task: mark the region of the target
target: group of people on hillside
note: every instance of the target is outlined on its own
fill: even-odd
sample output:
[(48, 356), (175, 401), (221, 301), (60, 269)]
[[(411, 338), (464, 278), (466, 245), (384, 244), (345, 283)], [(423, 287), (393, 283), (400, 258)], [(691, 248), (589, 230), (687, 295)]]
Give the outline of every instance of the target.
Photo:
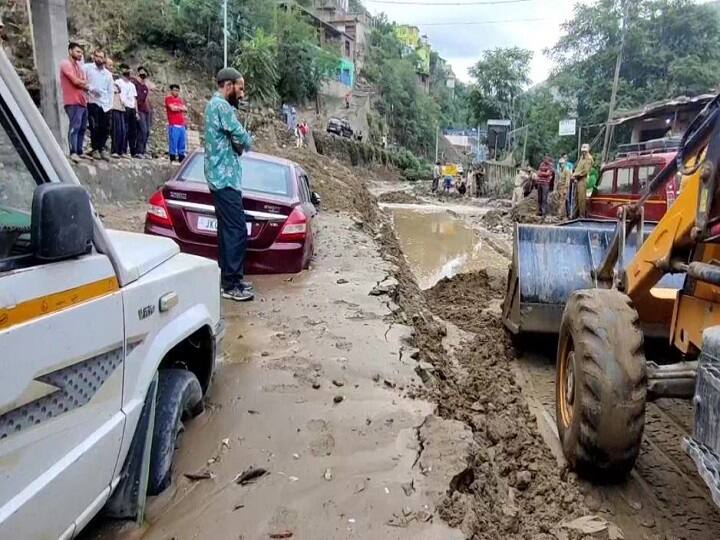
[[(116, 74), (114, 63), (100, 48), (93, 50), (91, 61), (85, 63), (83, 47), (72, 41), (68, 47), (68, 57), (60, 63), (59, 75), (64, 107), (69, 121), (68, 138), (70, 159), (77, 163), (82, 159), (106, 160), (128, 156), (138, 159), (149, 158), (148, 144), (152, 120), (150, 97), (155, 88), (149, 79), (149, 71), (141, 65), (134, 71), (126, 64), (119, 64)], [(171, 161), (182, 162), (186, 153), (186, 132), (185, 115), (187, 108), (179, 94), (180, 88), (178, 84), (171, 84), (165, 102), (168, 125), (168, 152)], [(90, 133), (90, 152), (85, 154), (85, 134), (88, 129)], [(106, 151), (110, 138), (110, 154)]]
[(299, 122), (298, 120), (296, 108), (283, 103), (281, 109), (281, 117), (288, 130), (294, 135), (297, 149), (307, 145), (307, 137), (310, 132), (310, 127), (305, 121)]
[[(571, 218), (586, 217), (586, 202), (587, 182), (594, 164), (594, 159), (590, 152), (589, 144), (582, 144), (580, 159), (573, 168), (566, 155), (562, 156), (556, 166), (552, 158), (546, 155), (535, 173), (520, 176), (520, 185), (515, 188), (522, 191), (523, 196), (528, 196), (534, 186), (537, 191), (537, 216), (548, 216), (548, 198), (550, 193), (554, 191), (558, 177), (568, 189), (565, 204), (567, 217)], [(519, 194), (513, 198), (515, 202)]]

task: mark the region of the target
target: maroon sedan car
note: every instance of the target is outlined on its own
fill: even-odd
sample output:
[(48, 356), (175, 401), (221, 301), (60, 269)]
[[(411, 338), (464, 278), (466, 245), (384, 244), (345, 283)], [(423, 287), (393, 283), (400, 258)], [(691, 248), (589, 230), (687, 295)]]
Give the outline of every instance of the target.
[[(313, 220), (320, 202), (318, 195), (310, 190), (309, 178), (299, 165), (291, 161), (250, 151), (242, 156), (242, 193), (248, 232), (248, 248), (244, 271), (249, 274), (278, 273), (296, 273), (308, 267), (313, 254)], [(145, 233), (168, 237), (176, 241), (184, 252), (217, 259), (217, 222), (212, 198), (204, 174), (204, 152), (198, 151), (189, 155), (176, 174), (149, 198), (150, 207), (146, 215)]]

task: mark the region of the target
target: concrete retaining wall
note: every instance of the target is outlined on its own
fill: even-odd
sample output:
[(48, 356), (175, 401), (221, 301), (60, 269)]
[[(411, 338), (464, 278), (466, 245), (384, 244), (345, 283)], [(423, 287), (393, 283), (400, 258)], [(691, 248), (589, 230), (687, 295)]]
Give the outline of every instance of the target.
[(73, 166), (80, 181), (89, 191), (94, 203), (99, 203), (147, 200), (154, 191), (172, 176), (178, 167), (165, 160), (126, 160), (122, 159), (109, 162), (97, 161), (83, 163)]

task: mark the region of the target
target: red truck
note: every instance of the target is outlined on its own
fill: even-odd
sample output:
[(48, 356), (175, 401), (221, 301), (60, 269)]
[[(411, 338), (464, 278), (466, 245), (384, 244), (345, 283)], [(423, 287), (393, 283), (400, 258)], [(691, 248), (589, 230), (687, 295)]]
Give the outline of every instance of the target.
[[(647, 183), (662, 169), (676, 157), (675, 142), (662, 140), (622, 147), (616, 159), (604, 165), (598, 182), (587, 202), (587, 215), (592, 218), (607, 219), (616, 219), (619, 207), (639, 199)], [(673, 203), (679, 191), (680, 182), (676, 179), (662, 192), (652, 196), (645, 205), (645, 221), (659, 221), (667, 210)]]

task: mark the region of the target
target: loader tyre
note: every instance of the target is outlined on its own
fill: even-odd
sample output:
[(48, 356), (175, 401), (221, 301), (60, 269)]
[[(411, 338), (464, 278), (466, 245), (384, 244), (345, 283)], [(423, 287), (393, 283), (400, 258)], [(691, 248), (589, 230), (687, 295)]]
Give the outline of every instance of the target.
[(172, 476), (172, 464), (175, 452), (178, 445), (178, 438), (184, 429), (183, 421), (191, 418), (202, 412), (204, 404), (202, 398), (202, 388), (197, 378), (192, 372), (182, 369), (163, 369), (159, 372), (152, 443), (150, 455), (150, 466), (147, 491), (149, 495), (158, 495), (170, 485)]
[(556, 371), (556, 416), (558, 430), (564, 453), (571, 467), (581, 475), (602, 481), (611, 482), (624, 478), (631, 470), (639, 453), (644, 428), (647, 387), (646, 363), (643, 348), (643, 338), (638, 315), (629, 297), (616, 290), (593, 289), (574, 292), (569, 299), (563, 314), (559, 338)]

